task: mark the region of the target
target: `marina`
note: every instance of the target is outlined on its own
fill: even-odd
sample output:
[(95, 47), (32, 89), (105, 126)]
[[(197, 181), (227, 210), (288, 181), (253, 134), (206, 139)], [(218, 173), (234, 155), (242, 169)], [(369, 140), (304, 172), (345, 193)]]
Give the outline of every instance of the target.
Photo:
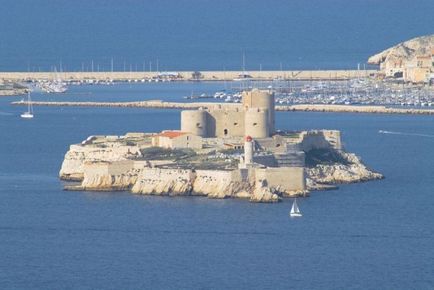
[[(150, 83), (137, 83), (115, 82), (109, 87), (105, 84), (97, 84), (69, 85), (67, 93), (52, 93), (48, 94), (43, 91), (33, 94), (37, 97), (31, 102), (35, 106), (46, 106), (107, 107), (142, 108), (165, 109), (190, 109), (218, 107), (235, 107), (240, 106), (242, 88), (261, 88), (275, 92), (276, 111), (348, 112), (353, 113), (406, 114), (419, 114), (430, 115), (434, 114), (433, 106), (434, 100), (434, 91), (432, 87), (424, 86), (403, 85), (371, 79), (356, 79), (347, 81), (293, 81), (251, 82), (172, 82)], [(27, 105), (26, 100), (11, 102), (15, 105)], [(170, 96), (160, 92), (168, 90)], [(88, 92), (102, 92), (95, 95)]]

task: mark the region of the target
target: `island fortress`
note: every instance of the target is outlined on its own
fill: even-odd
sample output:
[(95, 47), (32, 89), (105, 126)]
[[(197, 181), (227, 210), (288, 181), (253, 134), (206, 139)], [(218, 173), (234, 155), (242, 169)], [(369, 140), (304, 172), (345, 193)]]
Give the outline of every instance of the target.
[(366, 168), (357, 156), (343, 151), (339, 131), (321, 130), (294, 132), (275, 130), (275, 111), (274, 94), (270, 91), (255, 89), (243, 92), (242, 105), (236, 106), (217, 105), (213, 108), (181, 111), (181, 130), (167, 130), (160, 133), (128, 133), (124, 136), (91, 136), (80, 144), (72, 145), (66, 155), (60, 171), (60, 177), (65, 180), (79, 181), (80, 185), (66, 185), (67, 190), (127, 190), (138, 194), (161, 195), (200, 195), (215, 198), (235, 197), (248, 199), (255, 202), (275, 202), (286, 196), (306, 195), (310, 189), (322, 188), (328, 184), (356, 182), (372, 179), (382, 178), (381, 174), (373, 172)]

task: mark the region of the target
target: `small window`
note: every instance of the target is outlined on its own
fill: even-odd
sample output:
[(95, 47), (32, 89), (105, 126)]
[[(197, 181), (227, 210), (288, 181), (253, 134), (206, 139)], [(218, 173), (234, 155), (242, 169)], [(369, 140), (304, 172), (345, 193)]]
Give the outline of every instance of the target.
[(257, 126), (257, 125), (256, 121), (254, 124), (253, 122), (253, 126)]
[(186, 139), (189, 140), (189, 136), (188, 135)]
[(280, 144), (276, 144), (276, 147), (280, 147), (282, 145)]
[(228, 130), (226, 129), (224, 129), (224, 135), (227, 135), (228, 134)]
[(201, 128), (202, 127), (200, 123), (196, 123), (196, 126), (197, 128)]
[(235, 121), (234, 126), (237, 126), (239, 124), (236, 122)]

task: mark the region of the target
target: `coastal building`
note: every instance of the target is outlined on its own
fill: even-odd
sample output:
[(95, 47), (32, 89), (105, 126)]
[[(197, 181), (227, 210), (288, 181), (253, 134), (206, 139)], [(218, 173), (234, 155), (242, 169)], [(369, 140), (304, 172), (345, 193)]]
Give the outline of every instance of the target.
[(379, 65), (381, 73), (384, 77), (389, 78), (401, 79), (406, 82), (417, 83), (430, 83), (430, 76), (434, 71), (434, 35), (429, 35), (427, 36), (419, 37), (399, 44), (375, 55), (369, 58), (368, 63)]
[(152, 139), (152, 146), (167, 148), (174, 149), (186, 148), (197, 149), (202, 149), (202, 139), (200, 136), (194, 135), (188, 132), (176, 131), (162, 131), (161, 133), (153, 136)]
[(408, 62), (407, 66), (404, 69), (404, 79), (409, 82), (416, 83), (428, 83), (429, 81), (431, 71), (433, 71), (434, 67), (432, 60), (433, 56), (429, 55), (418, 55)]

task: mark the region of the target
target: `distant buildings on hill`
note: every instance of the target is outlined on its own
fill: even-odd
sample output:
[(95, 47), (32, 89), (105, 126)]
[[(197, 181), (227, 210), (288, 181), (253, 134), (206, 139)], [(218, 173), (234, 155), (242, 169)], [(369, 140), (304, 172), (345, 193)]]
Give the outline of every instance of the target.
[(368, 63), (380, 65), (381, 73), (384, 77), (389, 78), (403, 79), (404, 82), (419, 83), (434, 83), (434, 35), (420, 37), (401, 43), (375, 55), (369, 58)]

